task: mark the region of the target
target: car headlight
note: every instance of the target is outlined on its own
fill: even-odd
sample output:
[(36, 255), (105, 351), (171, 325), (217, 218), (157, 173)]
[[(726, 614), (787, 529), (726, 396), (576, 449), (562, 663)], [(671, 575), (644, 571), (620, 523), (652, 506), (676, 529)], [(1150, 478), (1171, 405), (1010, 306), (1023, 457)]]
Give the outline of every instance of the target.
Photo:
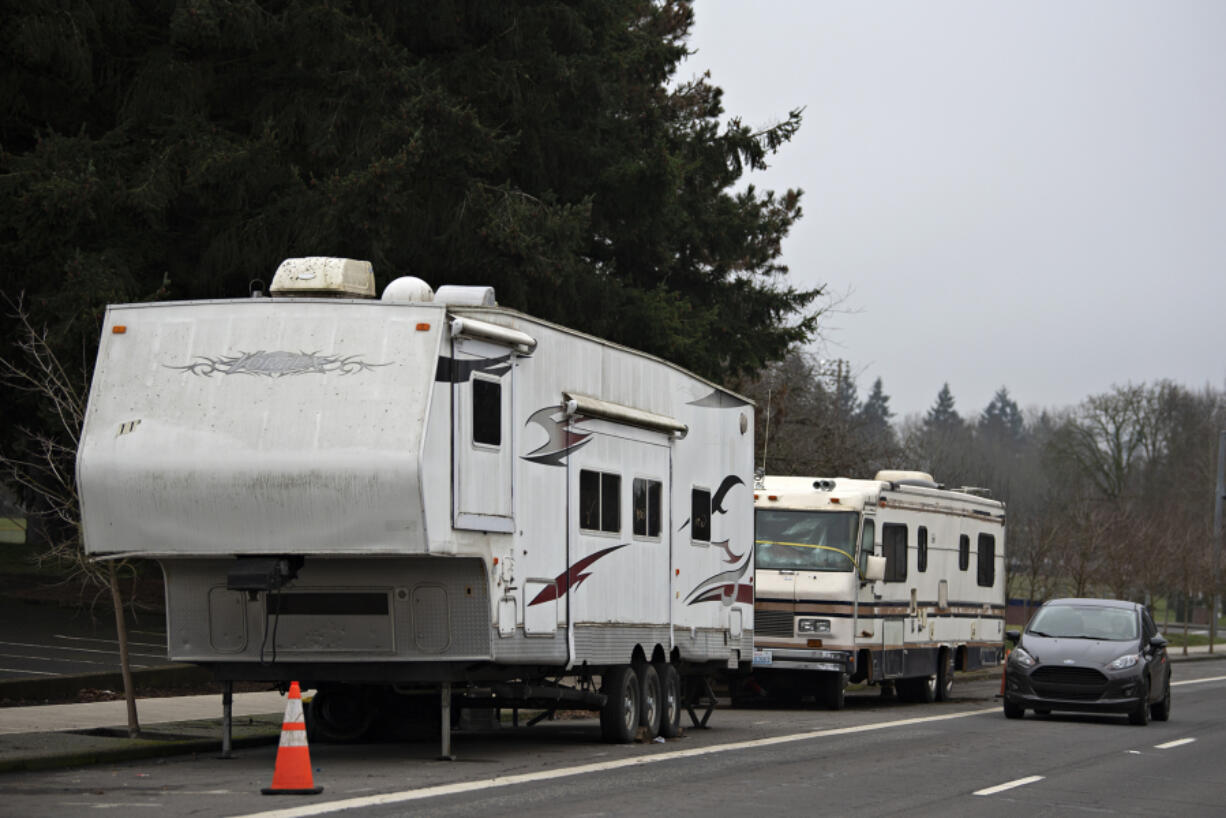
[(1036, 662), (1035, 658), (1024, 649), (1019, 647), (1013, 650), (1010, 655), (1010, 661), (1027, 668), (1034, 666)]
[(1108, 665), (1108, 668), (1112, 670), (1122, 670), (1136, 665), (1140, 660), (1139, 654), (1132, 653), (1117, 658)]
[(830, 633), (831, 629), (831, 623), (829, 619), (800, 618), (797, 623), (797, 633)]

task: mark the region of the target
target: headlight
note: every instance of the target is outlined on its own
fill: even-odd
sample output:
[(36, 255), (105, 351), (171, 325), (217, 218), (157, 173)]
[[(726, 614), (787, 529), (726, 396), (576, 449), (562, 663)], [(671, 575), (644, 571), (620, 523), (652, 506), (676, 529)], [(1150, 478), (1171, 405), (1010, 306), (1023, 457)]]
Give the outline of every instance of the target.
[(1122, 656), (1109, 663), (1108, 668), (1112, 670), (1119, 670), (1128, 668), (1137, 664), (1140, 659), (1139, 655), (1134, 653)]
[(1022, 648), (1018, 647), (1013, 650), (1010, 655), (1010, 661), (1027, 668), (1034, 666), (1036, 662), (1035, 658)]
[(797, 633), (830, 633), (831, 629), (831, 623), (829, 619), (800, 618), (797, 623)]

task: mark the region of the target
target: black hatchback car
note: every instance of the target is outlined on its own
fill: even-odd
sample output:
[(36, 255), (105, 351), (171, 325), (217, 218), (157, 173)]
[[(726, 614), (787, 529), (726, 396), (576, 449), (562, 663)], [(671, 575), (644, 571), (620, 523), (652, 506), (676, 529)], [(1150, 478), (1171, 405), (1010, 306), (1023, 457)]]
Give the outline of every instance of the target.
[(1166, 649), (1167, 641), (1160, 635), (1148, 611), (1141, 604), (1118, 600), (1067, 598), (1048, 601), (1034, 615), (1023, 632), (1009, 631), (1006, 636), (1016, 643), (1006, 663), (1003, 707), (1006, 718), (1022, 718), (1027, 708), (1043, 715), (1055, 710), (1127, 714), (1132, 724), (1145, 725), (1152, 718), (1163, 722), (1169, 718), (1171, 672)]

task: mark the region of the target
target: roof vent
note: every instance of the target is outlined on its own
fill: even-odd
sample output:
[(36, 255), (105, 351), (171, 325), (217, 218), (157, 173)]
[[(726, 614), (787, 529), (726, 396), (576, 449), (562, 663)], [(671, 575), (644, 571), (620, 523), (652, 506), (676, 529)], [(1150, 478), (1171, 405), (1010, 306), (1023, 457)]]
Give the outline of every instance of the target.
[(455, 306), (480, 306), (491, 307), (496, 306), (494, 287), (486, 286), (443, 285), (438, 288), (434, 296), (434, 302)]
[(430, 302), (434, 300), (434, 292), (430, 286), (420, 278), (409, 276), (403, 276), (395, 279), (386, 286), (381, 297), (381, 301), (400, 303), (417, 303)]
[(373, 269), (369, 261), (326, 257), (287, 258), (280, 264), (274, 276), (269, 292), (275, 297), (301, 296), (306, 297), (375, 298), (375, 287)]

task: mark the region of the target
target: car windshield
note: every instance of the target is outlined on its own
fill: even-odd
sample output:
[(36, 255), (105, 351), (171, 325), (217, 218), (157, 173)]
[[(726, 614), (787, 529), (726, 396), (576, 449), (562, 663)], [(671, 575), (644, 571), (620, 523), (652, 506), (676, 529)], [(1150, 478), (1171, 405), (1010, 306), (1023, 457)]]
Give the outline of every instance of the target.
[(1040, 636), (1118, 641), (1130, 641), (1138, 638), (1138, 619), (1134, 610), (1096, 606), (1052, 605), (1040, 608), (1026, 630)]
[(851, 572), (855, 569), (854, 548), (859, 516), (857, 512), (797, 511), (759, 508), (756, 512), (756, 542), (755, 555), (757, 567), (762, 569), (805, 570), (836, 572)]

